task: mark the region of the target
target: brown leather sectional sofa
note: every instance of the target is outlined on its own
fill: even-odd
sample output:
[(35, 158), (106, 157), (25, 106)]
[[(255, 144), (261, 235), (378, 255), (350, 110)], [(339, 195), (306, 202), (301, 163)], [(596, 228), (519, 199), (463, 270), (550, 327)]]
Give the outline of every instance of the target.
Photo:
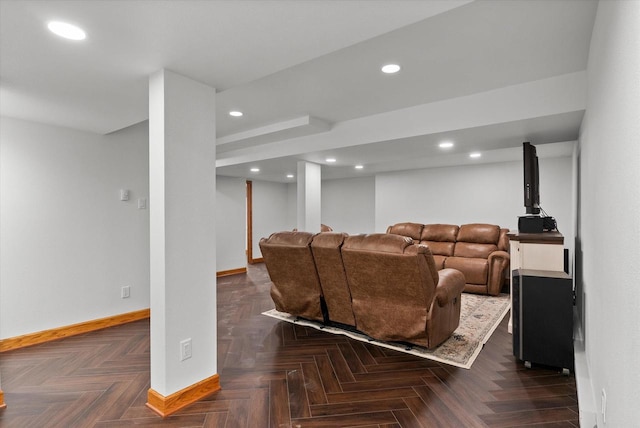
[(437, 269), (435, 260), (427, 246), (414, 244), (412, 240), (395, 234), (376, 234), (351, 236), (341, 233), (278, 232), (260, 241), (260, 248), (272, 281), (271, 294), (277, 310), (298, 316), (327, 323), (335, 323), (356, 329), (377, 340), (408, 342), (429, 348), (436, 347), (449, 337), (459, 324), (461, 293), (465, 284), (464, 275), (455, 269)]
[(465, 292), (494, 295), (498, 295), (502, 289), (509, 266), (509, 243), (507, 235), (509, 229), (501, 229), (498, 225), (484, 224), (466, 224), (461, 226), (446, 224), (421, 224), (406, 222), (387, 227), (387, 233), (410, 237), (415, 241), (428, 246), (433, 254), (437, 269), (453, 268), (462, 272), (466, 278)]

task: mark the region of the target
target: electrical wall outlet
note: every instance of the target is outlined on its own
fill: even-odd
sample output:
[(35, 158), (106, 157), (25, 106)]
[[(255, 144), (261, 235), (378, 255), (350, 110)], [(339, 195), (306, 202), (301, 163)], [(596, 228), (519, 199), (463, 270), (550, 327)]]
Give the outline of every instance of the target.
[(180, 342), (180, 360), (183, 361), (192, 357), (192, 346), (191, 337)]
[(121, 290), (121, 298), (129, 298), (130, 296), (130, 286), (123, 286)]
[(604, 388), (601, 391), (601, 412), (602, 416), (603, 424), (606, 424), (606, 407), (607, 401), (606, 392)]

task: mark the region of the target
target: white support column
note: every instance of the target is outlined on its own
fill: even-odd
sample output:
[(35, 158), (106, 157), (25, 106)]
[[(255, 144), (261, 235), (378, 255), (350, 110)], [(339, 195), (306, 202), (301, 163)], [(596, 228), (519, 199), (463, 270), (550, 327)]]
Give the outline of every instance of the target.
[(297, 228), (301, 231), (314, 232), (319, 232), (321, 223), (321, 166), (317, 164), (301, 161), (297, 163)]
[[(151, 363), (151, 384), (147, 405), (164, 417), (220, 388), (217, 372), (216, 323), (215, 153), (215, 89), (167, 70), (160, 70), (149, 78), (150, 245)], [(192, 356), (183, 360), (183, 342), (188, 340), (190, 344), (185, 348)]]

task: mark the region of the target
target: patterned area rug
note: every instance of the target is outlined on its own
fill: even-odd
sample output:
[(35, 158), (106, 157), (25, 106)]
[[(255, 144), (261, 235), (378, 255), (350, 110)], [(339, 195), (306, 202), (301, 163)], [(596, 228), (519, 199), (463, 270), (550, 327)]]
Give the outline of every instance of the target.
[(328, 333), (344, 335), (356, 340), (373, 344), (387, 348), (467, 369), (471, 367), (483, 347), (509, 310), (510, 306), (510, 297), (507, 293), (496, 296), (485, 296), (462, 293), (462, 300), (460, 324), (451, 337), (433, 351), (419, 346), (414, 346), (410, 348), (403, 344), (374, 340), (363, 334), (353, 332), (330, 326), (326, 326), (321, 323), (299, 318), (273, 309), (262, 313), (263, 314), (280, 320), (321, 330)]

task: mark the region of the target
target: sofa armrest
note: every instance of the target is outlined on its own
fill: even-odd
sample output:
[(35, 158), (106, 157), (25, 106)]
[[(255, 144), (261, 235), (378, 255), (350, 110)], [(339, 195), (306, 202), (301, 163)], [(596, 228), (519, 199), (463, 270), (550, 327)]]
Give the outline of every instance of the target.
[(438, 306), (443, 307), (457, 297), (459, 297), (463, 290), (465, 285), (465, 276), (457, 269), (446, 268), (438, 271), (439, 280), (436, 289), (436, 299)]
[(494, 296), (499, 294), (502, 288), (504, 281), (504, 272), (508, 268), (510, 261), (510, 257), (508, 253), (504, 251), (495, 251), (490, 254), (488, 258), (488, 270), (487, 293)]

